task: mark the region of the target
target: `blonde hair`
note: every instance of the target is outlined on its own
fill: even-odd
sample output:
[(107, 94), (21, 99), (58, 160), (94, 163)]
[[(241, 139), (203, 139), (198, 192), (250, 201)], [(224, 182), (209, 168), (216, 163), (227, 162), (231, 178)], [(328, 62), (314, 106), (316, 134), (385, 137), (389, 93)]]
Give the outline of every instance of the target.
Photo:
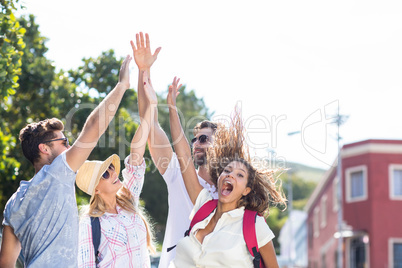
[(207, 155), (209, 172), (212, 180), (216, 186), (219, 177), (227, 165), (234, 161), (240, 162), (247, 167), (248, 175), (248, 180), (247, 187), (251, 188), (250, 193), (239, 200), (238, 207), (245, 206), (246, 209), (256, 211), (261, 214), (268, 214), (270, 203), (277, 204), (283, 204), (286, 206), (286, 199), (283, 193), (281, 182), (275, 175), (275, 170), (270, 170), (266, 168), (257, 168), (253, 166), (250, 156), (248, 147), (245, 141), (245, 129), (242, 122), (239, 109), (236, 107), (231, 119), (229, 128), (219, 127), (215, 133), (214, 145), (208, 150)]
[[(149, 222), (148, 217), (144, 212), (141, 206), (136, 206), (135, 203), (134, 198), (130, 190), (124, 185), (116, 194), (116, 202), (118, 206), (127, 211), (131, 212), (140, 216), (144, 223), (146, 228), (147, 234), (147, 247), (151, 253), (156, 253), (155, 247), (153, 243), (153, 236), (152, 227)], [(89, 215), (91, 217), (100, 217), (105, 214), (106, 210), (106, 205), (102, 198), (98, 195), (96, 193), (90, 205), (85, 209), (84, 213)]]

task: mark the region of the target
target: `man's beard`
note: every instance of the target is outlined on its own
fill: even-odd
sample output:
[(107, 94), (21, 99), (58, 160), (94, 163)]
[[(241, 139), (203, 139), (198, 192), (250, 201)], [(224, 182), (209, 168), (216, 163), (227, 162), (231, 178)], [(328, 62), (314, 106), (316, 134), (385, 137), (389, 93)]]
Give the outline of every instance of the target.
[(51, 154), (51, 155), (48, 160), (48, 165), (51, 165), (55, 158), (57, 158), (57, 155)]
[(199, 166), (205, 165), (207, 162), (207, 156), (205, 151), (202, 155), (198, 154), (194, 154), (194, 163)]

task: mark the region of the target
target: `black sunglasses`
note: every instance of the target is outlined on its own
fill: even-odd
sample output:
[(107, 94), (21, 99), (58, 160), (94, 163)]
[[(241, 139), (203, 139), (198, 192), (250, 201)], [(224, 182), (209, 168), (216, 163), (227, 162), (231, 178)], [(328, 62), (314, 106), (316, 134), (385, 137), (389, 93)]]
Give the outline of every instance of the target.
[(110, 174), (109, 170), (110, 170), (114, 171), (115, 169), (114, 165), (112, 164), (110, 164), (108, 168), (109, 169), (105, 171), (102, 176), (103, 179), (109, 179), (111, 175)]
[(44, 141), (41, 143), (46, 143), (55, 141), (62, 140), (65, 142), (63, 144), (65, 147), (69, 147), (69, 140), (65, 137), (66, 138), (61, 138), (50, 140)]
[(203, 134), (204, 135), (200, 135), (198, 138), (196, 137), (191, 140), (191, 144), (194, 144), (198, 139), (201, 144), (202, 144), (206, 143), (209, 139), (209, 137), (207, 135)]

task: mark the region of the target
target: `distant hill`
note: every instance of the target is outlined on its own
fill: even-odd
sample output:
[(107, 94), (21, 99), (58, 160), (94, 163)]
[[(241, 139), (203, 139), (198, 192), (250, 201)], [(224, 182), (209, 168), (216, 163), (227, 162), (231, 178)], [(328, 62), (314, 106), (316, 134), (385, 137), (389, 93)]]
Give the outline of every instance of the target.
[(287, 173), (291, 172), (298, 177), (299, 177), (305, 181), (309, 181), (313, 182), (318, 183), (326, 171), (326, 170), (318, 168), (312, 167), (297, 163), (289, 162), (288, 161), (286, 167), (291, 169), (287, 172)]

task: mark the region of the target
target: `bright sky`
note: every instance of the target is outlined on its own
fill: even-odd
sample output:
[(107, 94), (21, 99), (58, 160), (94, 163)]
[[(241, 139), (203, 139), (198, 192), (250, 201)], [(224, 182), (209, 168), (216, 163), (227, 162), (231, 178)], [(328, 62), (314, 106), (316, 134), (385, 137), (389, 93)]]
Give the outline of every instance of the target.
[[(130, 40), (135, 38), (135, 33), (141, 31), (150, 33), (152, 49), (162, 46), (162, 50), (152, 69), (153, 85), (158, 92), (165, 91), (174, 76), (179, 76), (189, 89), (194, 89), (199, 97), (203, 97), (207, 106), (218, 115), (229, 115), (237, 102), (241, 102), (243, 117), (250, 131), (250, 140), (258, 156), (267, 156), (269, 147), (271, 156), (278, 161), (292, 161), (327, 169), (333, 162), (336, 156), (336, 128), (328, 124), (324, 117), (335, 113), (339, 103), (341, 114), (349, 114), (349, 119), (341, 129), (344, 144), (372, 138), (389, 139), (400, 139), (402, 135), (402, 124), (397, 116), (402, 114), (401, 96), (402, 86), (401, 74), (402, 64), (402, 1), (280, 1), (252, 0), (248, 1), (226, 0), (136, 1), (72, 0), (68, 1), (36, 0), (25, 1), (26, 11), (35, 15), (42, 34), (49, 38), (47, 57), (54, 61), (57, 68), (67, 69), (80, 67), (82, 57), (98, 57), (101, 52), (113, 48), (118, 56), (131, 54)], [(132, 62), (132, 88), (137, 86), (137, 70)], [(301, 131), (302, 135), (287, 136), (292, 131)]]

